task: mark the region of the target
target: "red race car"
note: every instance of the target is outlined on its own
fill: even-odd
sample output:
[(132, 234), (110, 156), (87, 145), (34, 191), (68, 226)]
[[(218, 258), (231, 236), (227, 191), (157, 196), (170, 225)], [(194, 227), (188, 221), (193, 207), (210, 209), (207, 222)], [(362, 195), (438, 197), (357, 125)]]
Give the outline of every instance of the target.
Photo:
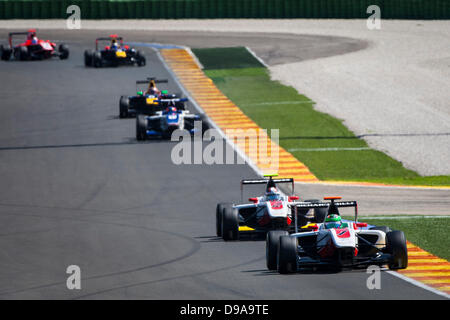
[[(53, 57), (58, 57), (63, 60), (68, 58), (69, 54), (68, 46), (65, 44), (60, 44), (57, 51), (56, 48), (56, 44), (48, 40), (42, 40), (37, 38), (35, 29), (31, 29), (26, 32), (15, 32), (9, 33), (8, 40), (10, 45), (0, 45), (0, 54), (1, 60), (7, 61), (11, 59), (11, 55), (16, 60), (38, 60), (47, 59)], [(13, 45), (13, 36), (26, 35), (26, 41), (17, 45)]]

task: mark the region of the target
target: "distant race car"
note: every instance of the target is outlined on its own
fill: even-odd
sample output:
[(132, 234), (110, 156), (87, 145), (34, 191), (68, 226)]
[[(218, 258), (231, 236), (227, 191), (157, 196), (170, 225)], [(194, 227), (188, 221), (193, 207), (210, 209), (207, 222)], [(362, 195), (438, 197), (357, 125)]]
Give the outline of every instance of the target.
[[(187, 130), (191, 135), (201, 130), (202, 134), (209, 128), (209, 125), (205, 118), (201, 115), (191, 114), (186, 110), (178, 110), (175, 106), (175, 102), (186, 101), (188, 100), (185, 98), (181, 99), (155, 100), (156, 103), (161, 104), (168, 103), (168, 107), (163, 111), (158, 111), (153, 115), (138, 114), (136, 117), (136, 139), (139, 141), (145, 140), (151, 137), (161, 137), (165, 139), (169, 139), (174, 131), (178, 129), (183, 130)], [(195, 123), (198, 121), (202, 122), (198, 128)]]
[[(95, 50), (85, 50), (84, 55), (85, 67), (93, 67), (97, 68), (110, 66), (112, 67), (116, 67), (120, 65), (129, 65), (146, 66), (146, 59), (142, 52), (128, 46), (123, 43), (123, 38), (114, 34), (107, 37), (101, 37), (96, 39), (95, 44)], [(110, 43), (100, 50), (98, 44), (102, 41), (109, 41)]]
[[(1, 60), (7, 61), (13, 58), (20, 61), (29, 60), (39, 60), (48, 59), (54, 57), (58, 57), (63, 60), (69, 58), (69, 50), (67, 44), (60, 44), (56, 50), (57, 45), (49, 40), (38, 39), (36, 35), (36, 30), (31, 29), (26, 32), (12, 32), (8, 34), (8, 39), (9, 45), (0, 45), (0, 54)], [(25, 42), (13, 45), (13, 37), (18, 36), (26, 35), (26, 39)]]
[[(298, 204), (299, 208), (307, 209), (326, 208), (328, 213), (322, 223), (310, 224), (303, 228), (297, 228), (297, 232), (290, 235), (286, 232), (280, 231), (268, 233), (266, 240), (266, 262), (269, 270), (276, 270), (283, 274), (295, 272), (303, 268), (330, 267), (334, 269), (365, 267), (372, 265), (386, 265), (393, 270), (406, 268), (408, 264), (407, 246), (405, 236), (402, 231), (392, 230), (385, 226), (375, 227), (370, 227), (365, 223), (357, 222), (357, 201), (336, 201), (341, 197), (327, 197), (323, 199), (332, 201), (306, 204)], [(341, 219), (338, 207), (355, 207), (355, 221), (346, 221)]]
[[(167, 79), (146, 78), (148, 80), (140, 80), (136, 81), (136, 95), (132, 96), (121, 96), (119, 103), (119, 114), (120, 118), (126, 118), (135, 116), (138, 114), (153, 115), (158, 111), (162, 111), (166, 109), (172, 101), (175, 98), (174, 105), (178, 110), (185, 110), (184, 100), (180, 98), (178, 94), (169, 94), (167, 90), (154, 90), (157, 83), (168, 83)], [(139, 87), (145, 84), (148, 87), (144, 90)]]
[(216, 209), (216, 235), (226, 240), (239, 240), (241, 235), (264, 236), (271, 230), (283, 230), (288, 234), (295, 231), (294, 225), (304, 225), (310, 222), (320, 221), (324, 219), (326, 212), (323, 208), (317, 208), (310, 212), (310, 210), (300, 210), (297, 215), (293, 214), (298, 210), (296, 203), (315, 203), (319, 200), (305, 200), (305, 202), (297, 202), (299, 196), (286, 196), (277, 189), (276, 183), (292, 183), (292, 194), (294, 191), (294, 178), (273, 179), (272, 175), (265, 175), (270, 179), (249, 179), (241, 181), (241, 202), (243, 202), (243, 188), (245, 185), (266, 184), (264, 196), (248, 198), (251, 203), (235, 205), (230, 203), (218, 203)]

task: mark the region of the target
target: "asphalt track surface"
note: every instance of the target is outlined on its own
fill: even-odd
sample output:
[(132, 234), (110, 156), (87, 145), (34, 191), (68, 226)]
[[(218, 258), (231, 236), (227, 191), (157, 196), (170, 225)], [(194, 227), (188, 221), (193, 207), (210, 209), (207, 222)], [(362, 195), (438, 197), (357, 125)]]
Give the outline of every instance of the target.
[[(86, 69), (83, 65), (82, 54), (84, 49), (92, 46), (92, 37), (80, 37), (69, 43), (71, 55), (68, 61), (1, 62), (0, 75), (0, 178), (0, 299), (313, 299), (437, 299), (441, 297), (386, 273), (382, 273), (380, 290), (367, 290), (366, 283), (368, 276), (364, 270), (338, 273), (306, 273), (284, 276), (265, 270), (265, 245), (263, 241), (224, 242), (215, 236), (215, 204), (222, 201), (239, 201), (239, 179), (257, 177), (248, 165), (173, 165), (170, 156), (174, 142), (152, 141), (138, 144), (135, 140), (135, 120), (118, 118), (118, 100), (121, 94), (132, 94), (135, 89), (134, 81), (150, 75), (170, 79), (170, 75), (152, 50), (146, 48), (147, 66), (143, 68)], [(81, 267), (81, 290), (68, 290), (66, 269), (70, 264)], [(323, 196), (309, 193), (305, 187), (304, 195), (310, 197)], [(180, 91), (171, 80), (169, 90)]]

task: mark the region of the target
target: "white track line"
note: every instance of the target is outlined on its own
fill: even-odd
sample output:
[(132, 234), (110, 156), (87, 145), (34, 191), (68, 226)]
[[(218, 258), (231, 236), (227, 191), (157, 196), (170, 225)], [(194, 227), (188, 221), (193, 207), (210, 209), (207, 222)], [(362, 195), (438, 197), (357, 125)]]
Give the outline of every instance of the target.
[(291, 148), (286, 151), (291, 152), (301, 151), (308, 152), (317, 152), (336, 151), (357, 151), (372, 150), (368, 147), (353, 147), (355, 148), (349, 147), (341, 147), (343, 148), (335, 147), (330, 147), (328, 148)]
[(389, 271), (384, 271), (405, 281), (423, 289), (431, 292), (444, 297), (448, 299), (450, 299), (450, 295), (444, 292), (429, 286), (419, 281), (415, 280), (397, 272), (388, 270)]
[(315, 102), (311, 101), (280, 101), (276, 102), (264, 102), (258, 103), (242, 104), (242, 106), (254, 106), (275, 105), (281, 105), (300, 104), (315, 104)]
[(428, 215), (424, 216), (416, 215), (406, 216), (408, 215), (403, 215), (401, 216), (370, 216), (372, 217), (364, 216), (359, 216), (360, 219), (369, 220), (387, 220), (406, 219), (422, 219), (420, 218), (430, 219), (439, 218), (437, 219), (446, 218), (450, 218), (450, 216), (448, 215)]
[(398, 189), (402, 189), (409, 190), (407, 189), (422, 190), (429, 190), (450, 191), (450, 187), (444, 186), (426, 186), (404, 185), (392, 185), (372, 184), (362, 184), (362, 182), (330, 181), (322, 181), (312, 182), (296, 181), (295, 184), (308, 185), (323, 185), (341, 187), (367, 188)]
[(249, 53), (255, 57), (264, 67), (269, 68), (269, 67), (261, 58), (257, 56), (255, 52), (248, 47), (246, 45), (245, 47)]

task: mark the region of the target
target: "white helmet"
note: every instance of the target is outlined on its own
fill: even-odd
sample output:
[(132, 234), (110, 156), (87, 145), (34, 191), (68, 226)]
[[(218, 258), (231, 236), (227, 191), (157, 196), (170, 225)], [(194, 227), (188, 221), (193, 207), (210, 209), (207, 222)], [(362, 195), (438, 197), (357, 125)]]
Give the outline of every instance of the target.
[(274, 187), (270, 187), (266, 192), (266, 197), (269, 201), (278, 200), (280, 199), (281, 195), (279, 191)]

